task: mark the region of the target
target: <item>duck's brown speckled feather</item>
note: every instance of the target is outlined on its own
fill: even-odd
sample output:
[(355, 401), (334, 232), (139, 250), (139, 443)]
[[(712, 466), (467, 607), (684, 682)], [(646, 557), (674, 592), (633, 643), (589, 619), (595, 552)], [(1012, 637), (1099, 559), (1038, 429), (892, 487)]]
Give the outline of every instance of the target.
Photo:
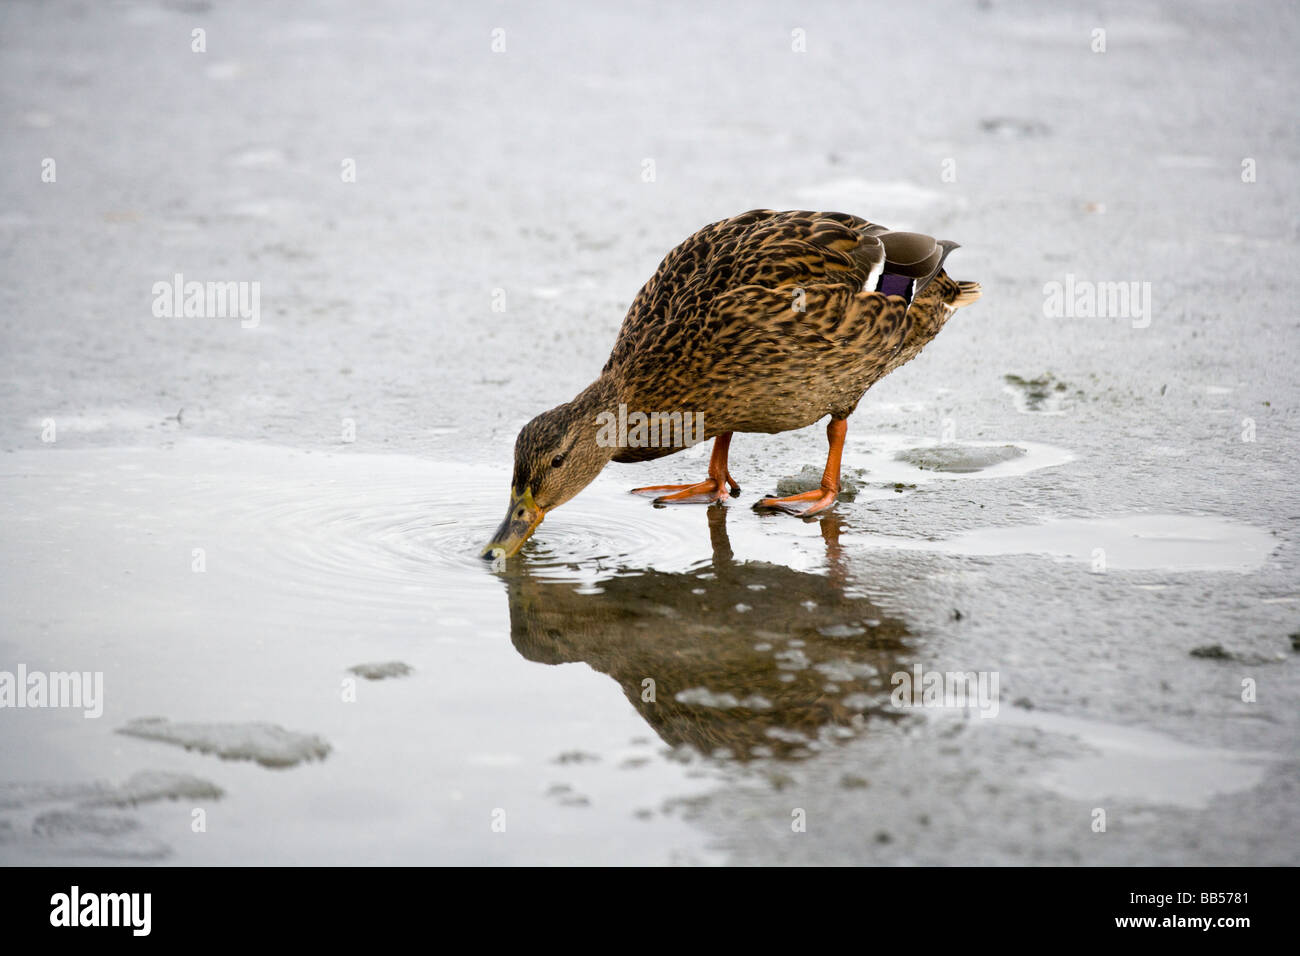
[[(620, 393), (631, 409), (703, 412), (707, 437), (729, 431), (773, 433), (803, 427), (828, 414), (843, 418), (853, 411), (866, 389), (895, 365), (912, 327), (906, 300), (862, 289), (884, 262), (884, 248), (875, 235), (887, 230), (863, 219), (842, 213), (756, 210), (705, 227), (671, 251), (634, 300), (604, 371), (621, 382)], [(647, 460), (676, 449), (623, 449), (616, 461)]]

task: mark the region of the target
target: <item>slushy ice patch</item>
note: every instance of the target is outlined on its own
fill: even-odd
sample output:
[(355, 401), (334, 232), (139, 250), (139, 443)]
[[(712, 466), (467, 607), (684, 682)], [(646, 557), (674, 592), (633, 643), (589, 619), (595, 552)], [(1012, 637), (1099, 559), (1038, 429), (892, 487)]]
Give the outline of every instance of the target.
[(132, 807), (140, 804), (164, 800), (219, 800), (224, 794), (221, 788), (206, 780), (192, 775), (155, 771), (143, 771), (133, 775), (120, 786), (108, 789), (83, 802), (84, 806), (105, 806)]
[(89, 856), (129, 860), (160, 860), (171, 854), (170, 846), (145, 832), (137, 819), (121, 815), (96, 813), (81, 809), (49, 811), (37, 817), (32, 826), (33, 842), (40, 844), (49, 852), (61, 855)]
[(1026, 456), (1026, 450), (1016, 445), (972, 446), (951, 444), (904, 450), (897, 453), (896, 460), (908, 463), (923, 470), (960, 474), (976, 473), (994, 465)]
[(402, 677), (411, 674), (414, 670), (407, 664), (400, 661), (387, 661), (385, 662), (371, 662), (354, 665), (347, 670), (351, 673), (371, 681)]
[(116, 732), (126, 735), (174, 744), (206, 754), (214, 754), (227, 760), (252, 760), (265, 767), (284, 768), (315, 759), (324, 759), (330, 751), (330, 745), (318, 736), (290, 731), (273, 724), (261, 723), (174, 723), (164, 718), (143, 718), (132, 721)]

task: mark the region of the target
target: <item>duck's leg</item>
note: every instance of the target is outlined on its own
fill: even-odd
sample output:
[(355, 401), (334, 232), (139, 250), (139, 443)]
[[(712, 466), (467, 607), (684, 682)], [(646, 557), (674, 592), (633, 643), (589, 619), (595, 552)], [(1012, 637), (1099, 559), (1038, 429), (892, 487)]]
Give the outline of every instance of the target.
[(827, 426), (829, 448), (827, 462), (819, 489), (781, 498), (762, 498), (754, 507), (761, 509), (779, 509), (795, 515), (808, 517), (824, 512), (833, 506), (839, 493), (842, 450), (847, 430), (847, 419), (832, 417)]
[(705, 481), (692, 484), (649, 486), (632, 489), (632, 494), (655, 495), (655, 503), (709, 503), (720, 502), (739, 493), (741, 489), (730, 475), (727, 464), (728, 449), (732, 433), (728, 432), (716, 436), (709, 466), (709, 476)]

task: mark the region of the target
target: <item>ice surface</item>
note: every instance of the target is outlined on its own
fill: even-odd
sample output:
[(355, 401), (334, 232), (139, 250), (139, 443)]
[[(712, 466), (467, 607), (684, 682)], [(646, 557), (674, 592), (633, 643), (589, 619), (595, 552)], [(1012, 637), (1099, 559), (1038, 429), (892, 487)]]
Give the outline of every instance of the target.
[[(185, 864), (504, 863), (1294, 863), (1300, 697), (1291, 641), (1300, 604), (1296, 259), (1300, 156), (1294, 110), (1300, 11), (1207, 0), (1069, 10), (1021, 1), (830, 5), (661, 6), (514, 4), (500, 10), (509, 48), (495, 54), (479, 11), (321, 0), (307, 16), (275, 4), (208, 4), (209, 53), (191, 53), (186, 4), (1, 3), (0, 225), (0, 666), (104, 672), (104, 719), (50, 709), (0, 714), (1, 778), (0, 799), (0, 862), (168, 861)], [(546, 520), (514, 569), (495, 575), (473, 557), (505, 511), (518, 426), (580, 391), (601, 369), (628, 304), (667, 251), (702, 224), (757, 206), (830, 208), (961, 242), (948, 271), (985, 289), (918, 358), (873, 387), (850, 420), (845, 467), (864, 470), (866, 486), (818, 522), (750, 512), (755, 497), (826, 454), (824, 428), (734, 438), (730, 465), (744, 494), (721, 508), (654, 509), (627, 488), (702, 478), (709, 447), (608, 473)], [(888, 675), (919, 660), (938, 669), (1000, 671), (1007, 699), (996, 720), (874, 719)], [(310, 730), (334, 749), (289, 774), (111, 733), (144, 713), (207, 721), (189, 743), (236, 746), (251, 723)], [(262, 283), (261, 324), (153, 316), (150, 287), (174, 275)], [(1151, 321), (1046, 317), (1043, 288), (1066, 277), (1151, 283)], [(212, 792), (194, 782), (110, 784), (143, 772), (196, 777), (225, 792), (221, 839), (192, 837), (186, 802)], [(1025, 454), (962, 473), (924, 469), (896, 455), (956, 444), (968, 460), (1011, 445)], [(412, 670), (343, 700), (352, 665), (393, 660)], [(772, 704), (743, 713), (677, 702), (691, 687)], [(1010, 701), (1087, 723), (1091, 731), (1017, 723)], [(1128, 762), (1097, 727), (1150, 732)], [(1100, 796), (1115, 827), (1105, 838), (1080, 825)], [(109, 793), (143, 798), (121, 811), (80, 807)], [(818, 822), (792, 842), (789, 806)], [(603, 759), (556, 767), (553, 755), (580, 750)], [(1159, 768), (1159, 787), (1138, 787), (1143, 761)], [(509, 838), (489, 828), (498, 807), (509, 808)], [(1243, 677), (1260, 680), (1258, 700), (1241, 700)], [(699, 755), (730, 751), (701, 778)], [(1218, 644), (1229, 660), (1189, 654)], [(1110, 51), (1089, 49), (1104, 25)]]
[(1098, 572), (1148, 569), (1183, 572), (1208, 571), (1248, 572), (1260, 568), (1276, 546), (1273, 537), (1261, 529), (1209, 516), (1141, 514), (1101, 519), (1053, 519), (1039, 525), (977, 529), (943, 541), (911, 541), (877, 535), (853, 536), (852, 541), (870, 547), (889, 547), (967, 555), (1046, 554), (1093, 565)]

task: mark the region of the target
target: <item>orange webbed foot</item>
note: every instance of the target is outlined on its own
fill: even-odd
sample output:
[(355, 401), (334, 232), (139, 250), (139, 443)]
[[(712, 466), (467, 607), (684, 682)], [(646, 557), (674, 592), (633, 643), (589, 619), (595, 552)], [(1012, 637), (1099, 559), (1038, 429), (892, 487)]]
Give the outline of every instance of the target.
[(836, 502), (840, 487), (841, 458), (847, 427), (845, 419), (832, 417), (826, 426), (829, 446), (826, 468), (819, 488), (805, 492), (784, 497), (765, 497), (756, 503), (755, 510), (778, 510), (801, 517), (810, 518), (821, 514), (832, 508)]
[(741, 489), (727, 470), (727, 456), (731, 432), (717, 436), (710, 460), (709, 477), (701, 482), (690, 484), (648, 486), (632, 489), (633, 494), (654, 496), (656, 505), (675, 503), (718, 503), (738, 494)]
[(837, 500), (838, 491), (820, 488), (811, 491), (780, 498), (766, 497), (757, 502), (754, 506), (756, 510), (777, 510), (802, 517), (812, 517), (823, 513), (831, 508)]
[(632, 489), (633, 494), (653, 496), (656, 504), (719, 503), (739, 493), (740, 488), (728, 474), (724, 483), (711, 478), (697, 483), (687, 484), (649, 486)]

